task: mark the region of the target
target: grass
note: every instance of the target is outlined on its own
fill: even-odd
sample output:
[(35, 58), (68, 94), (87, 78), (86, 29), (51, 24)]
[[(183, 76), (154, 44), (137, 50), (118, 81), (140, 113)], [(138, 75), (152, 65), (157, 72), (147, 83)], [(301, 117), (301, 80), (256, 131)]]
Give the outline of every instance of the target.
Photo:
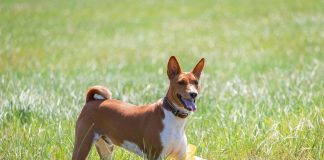
[[(201, 57), (205, 57), (207, 62), (202, 79), (202, 92), (198, 102), (198, 112), (189, 118), (186, 130), (189, 143), (198, 146), (197, 155), (209, 159), (324, 159), (324, 40), (324, 6), (323, 1), (281, 0), (263, 1), (259, 0), (177, 1), (88, 1), (39, 1), (3, 0), (0, 4), (0, 115), (0, 159), (70, 159), (72, 150), (75, 121), (84, 103), (85, 91), (90, 86), (98, 84), (108, 86), (113, 93), (113, 97), (136, 104), (143, 104), (153, 102), (165, 95), (168, 84), (166, 73), (166, 64), (170, 55), (176, 55), (185, 71), (190, 70)], [(114, 159), (141, 159), (136, 156), (117, 148)], [(89, 159), (99, 159), (93, 147)]]

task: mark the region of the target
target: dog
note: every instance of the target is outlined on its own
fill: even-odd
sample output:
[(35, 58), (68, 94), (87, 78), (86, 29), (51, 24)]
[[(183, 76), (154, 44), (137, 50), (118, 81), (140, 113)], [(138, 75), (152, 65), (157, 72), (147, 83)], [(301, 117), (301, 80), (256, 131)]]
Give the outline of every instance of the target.
[(171, 56), (168, 62), (167, 69), (167, 75), (170, 82), (168, 90), (165, 97), (152, 104), (137, 106), (118, 100), (112, 98), (112, 94), (107, 88), (100, 86), (91, 87), (88, 91), (86, 98), (86, 102), (76, 122), (74, 148), (72, 158), (74, 160), (85, 159), (94, 143), (101, 159), (111, 159), (114, 146), (119, 146), (144, 158), (152, 160), (172, 157), (181, 160), (186, 159), (187, 139), (185, 133), (185, 125), (188, 117), (191, 113), (196, 111), (197, 107), (195, 102), (200, 90), (199, 80), (205, 63), (204, 57), (200, 60), (191, 72), (183, 72), (175, 56)]

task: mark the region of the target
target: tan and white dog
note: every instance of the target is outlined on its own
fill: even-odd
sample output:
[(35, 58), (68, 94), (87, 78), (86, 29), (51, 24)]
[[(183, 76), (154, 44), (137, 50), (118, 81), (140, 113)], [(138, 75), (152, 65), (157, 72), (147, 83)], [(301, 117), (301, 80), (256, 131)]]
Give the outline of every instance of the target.
[(154, 103), (142, 106), (136, 106), (111, 98), (111, 92), (104, 87), (100, 86), (91, 87), (88, 92), (86, 98), (86, 102), (76, 122), (74, 149), (72, 159), (85, 159), (89, 152), (94, 142), (101, 159), (111, 159), (114, 145), (121, 147), (147, 159), (160, 159), (169, 157), (173, 157), (177, 159), (186, 159), (187, 139), (185, 133), (185, 124), (188, 116), (192, 112), (196, 111), (196, 107), (195, 100), (199, 92), (199, 79), (204, 66), (205, 61), (203, 57), (191, 72), (182, 72), (182, 71), (176, 58), (173, 56), (168, 60), (167, 73), (170, 83), (168, 91), (165, 97)]

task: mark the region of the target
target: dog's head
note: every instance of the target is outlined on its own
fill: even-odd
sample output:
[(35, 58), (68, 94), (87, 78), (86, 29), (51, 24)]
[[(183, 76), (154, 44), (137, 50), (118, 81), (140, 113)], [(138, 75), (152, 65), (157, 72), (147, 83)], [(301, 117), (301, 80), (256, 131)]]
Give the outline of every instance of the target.
[(203, 58), (201, 59), (191, 72), (183, 72), (181, 69), (176, 57), (172, 56), (171, 56), (168, 62), (167, 72), (170, 83), (169, 89), (167, 95), (168, 98), (174, 105), (183, 110), (184, 109), (188, 111), (196, 111), (196, 107), (195, 100), (199, 93), (200, 88), (199, 83), (200, 76), (202, 71), (204, 67), (205, 59)]

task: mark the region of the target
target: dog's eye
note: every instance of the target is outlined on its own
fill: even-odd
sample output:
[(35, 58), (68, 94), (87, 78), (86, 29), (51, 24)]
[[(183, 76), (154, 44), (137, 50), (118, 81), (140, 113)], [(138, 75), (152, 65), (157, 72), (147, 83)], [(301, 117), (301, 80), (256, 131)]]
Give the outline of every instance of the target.
[(198, 85), (198, 82), (199, 81), (195, 80), (192, 82), (196, 85)]
[(185, 85), (185, 81), (183, 80), (176, 82), (180, 85)]

